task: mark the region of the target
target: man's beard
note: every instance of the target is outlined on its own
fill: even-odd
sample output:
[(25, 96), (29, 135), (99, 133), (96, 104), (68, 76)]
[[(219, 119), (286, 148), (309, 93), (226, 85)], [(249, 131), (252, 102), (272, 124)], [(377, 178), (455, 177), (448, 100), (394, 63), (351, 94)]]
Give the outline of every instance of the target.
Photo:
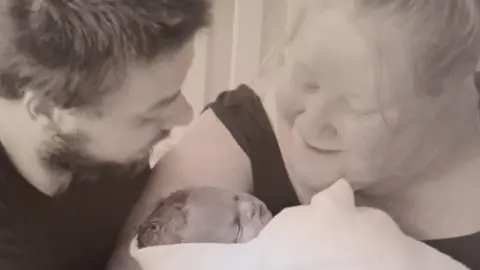
[(85, 149), (86, 138), (80, 135), (58, 135), (57, 133), (55, 142), (50, 143), (42, 149), (43, 162), (54, 175), (69, 177), (68, 182), (73, 184), (77, 183), (117, 179), (120, 180), (126, 180), (131, 179), (148, 167), (149, 163), (149, 152), (147, 151), (144, 157), (129, 161), (124, 163), (109, 161), (102, 161), (87, 153)]

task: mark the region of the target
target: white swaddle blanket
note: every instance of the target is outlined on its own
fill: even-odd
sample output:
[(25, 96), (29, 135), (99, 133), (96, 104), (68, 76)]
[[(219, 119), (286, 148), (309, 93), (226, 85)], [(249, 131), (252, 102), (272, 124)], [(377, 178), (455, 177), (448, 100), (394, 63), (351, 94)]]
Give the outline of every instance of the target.
[(422, 243), (404, 235), (390, 217), (378, 210), (354, 206), (353, 190), (346, 181), (341, 180), (324, 191), (319, 193), (312, 200), (311, 204), (287, 209), (273, 219), (255, 240), (245, 244), (185, 244), (137, 249), (136, 240), (131, 243), (131, 254), (145, 270), (293, 270), (452, 270), (463, 270), (468, 269), (452, 259)]

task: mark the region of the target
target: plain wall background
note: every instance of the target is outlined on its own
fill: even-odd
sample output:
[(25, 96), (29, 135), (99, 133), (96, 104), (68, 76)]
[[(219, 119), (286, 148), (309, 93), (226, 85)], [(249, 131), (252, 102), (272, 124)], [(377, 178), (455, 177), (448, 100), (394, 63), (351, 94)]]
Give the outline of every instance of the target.
[(214, 100), (219, 93), (225, 90), (231, 89), (241, 83), (251, 83), (257, 75), (261, 64), (273, 49), (280, 45), (285, 36), (286, 10), (286, 0), (213, 0), (213, 22), (211, 26), (198, 34), (195, 41), (196, 53), (194, 62), (183, 88), (185, 94), (198, 114), (205, 104)]
[[(285, 37), (285, 25), (287, 20), (286, 5), (286, 0), (213, 0), (212, 25), (208, 28), (198, 33), (195, 39), (195, 58), (182, 89), (186, 97), (194, 109), (195, 113), (199, 115), (204, 106), (215, 99), (220, 92), (233, 89), (240, 83), (251, 83), (257, 76), (261, 65), (274, 49), (280, 46)], [(152, 165), (172, 148), (181, 139), (183, 132), (189, 127), (181, 127), (174, 129), (169, 139), (164, 140), (154, 147), (151, 160)], [(262, 97), (266, 93), (257, 93)]]

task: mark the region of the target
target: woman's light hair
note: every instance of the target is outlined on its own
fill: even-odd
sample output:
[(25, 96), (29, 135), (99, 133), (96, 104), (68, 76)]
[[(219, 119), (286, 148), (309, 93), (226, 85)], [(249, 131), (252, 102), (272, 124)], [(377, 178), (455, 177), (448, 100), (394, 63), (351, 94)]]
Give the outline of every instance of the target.
[[(480, 54), (480, 26), (479, 11), (480, 1), (475, 0), (337, 0), (287, 0), (289, 15), (287, 27), (287, 42), (293, 40), (301, 27), (306, 16), (315, 16), (316, 10), (328, 8), (334, 8), (344, 12), (355, 21), (363, 23), (375, 37), (373, 43), (378, 54), (394, 54), (390, 47), (406, 51), (412, 75), (415, 76), (416, 83), (421, 83), (423, 87), (437, 89), (448, 80), (462, 80), (467, 76), (471, 75), (477, 65)], [(401, 48), (387, 39), (398, 34), (401, 38)], [(382, 55), (378, 58), (390, 57)]]
[(355, 0), (358, 15), (367, 18), (377, 18), (389, 20), (403, 32), (406, 38), (405, 46), (407, 46), (415, 68), (414, 72), (428, 82), (437, 81), (441, 83), (445, 80), (463, 79), (475, 70), (480, 54), (480, 36), (479, 1), (475, 0)]

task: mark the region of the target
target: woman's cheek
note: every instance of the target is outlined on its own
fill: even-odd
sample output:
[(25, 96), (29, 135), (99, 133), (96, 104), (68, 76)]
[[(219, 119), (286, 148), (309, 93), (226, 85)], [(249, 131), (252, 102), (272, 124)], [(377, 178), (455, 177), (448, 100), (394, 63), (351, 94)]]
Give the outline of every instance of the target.
[(292, 85), (288, 85), (279, 89), (277, 93), (277, 108), (281, 116), (287, 121), (289, 125), (293, 125), (294, 122), (297, 116), (305, 111), (305, 104), (301, 90)]
[[(370, 115), (371, 116), (355, 117), (344, 119), (343, 123), (339, 126), (339, 133), (345, 146), (346, 151), (345, 152), (348, 170), (358, 178), (372, 178), (376, 177), (378, 168), (382, 163), (386, 153), (388, 150), (388, 133), (384, 121), (382, 121), (381, 117)], [(362, 179), (360, 182), (371, 181), (367, 179)]]

